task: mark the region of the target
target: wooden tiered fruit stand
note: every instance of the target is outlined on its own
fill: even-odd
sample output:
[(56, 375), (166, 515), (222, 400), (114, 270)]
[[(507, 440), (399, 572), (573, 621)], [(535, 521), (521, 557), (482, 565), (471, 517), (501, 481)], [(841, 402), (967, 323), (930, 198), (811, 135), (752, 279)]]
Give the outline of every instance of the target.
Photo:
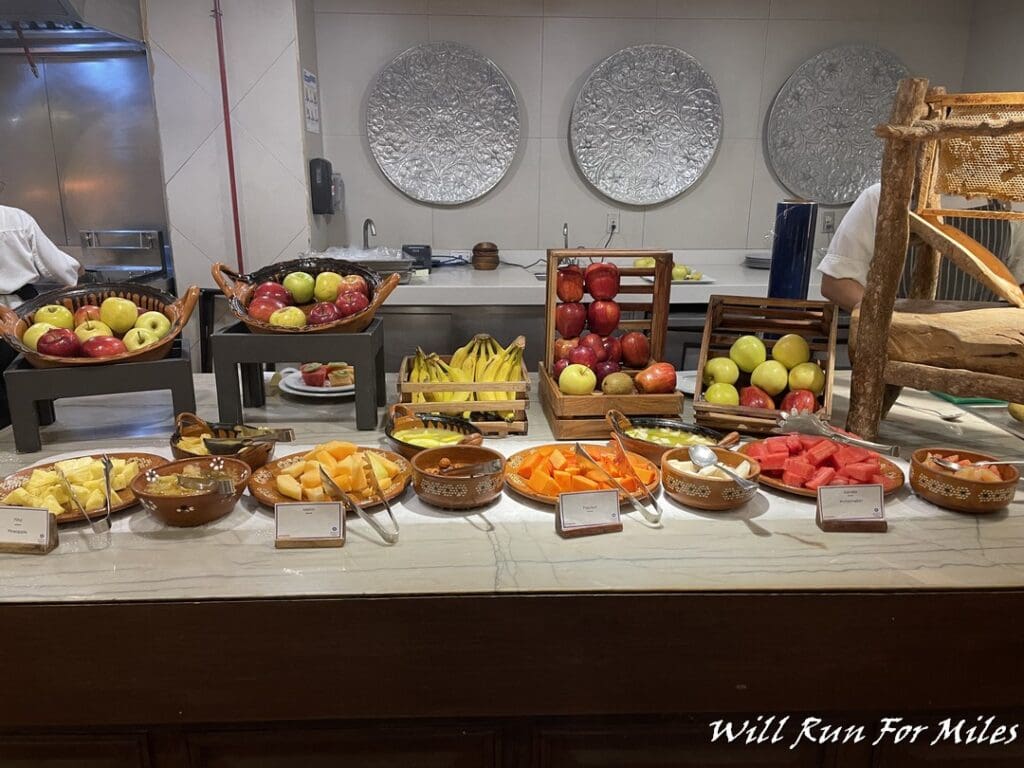
[[(544, 357), (538, 370), (540, 399), (555, 439), (579, 439), (608, 438), (610, 429), (604, 415), (610, 410), (617, 410), (628, 416), (656, 416), (678, 418), (682, 410), (683, 398), (682, 393), (658, 394), (605, 395), (598, 391), (591, 395), (569, 396), (562, 393), (550, 373), (554, 362), (555, 314), (559, 301), (557, 294), (557, 275), (559, 267), (570, 261), (607, 261), (618, 264), (626, 260), (628, 266), (618, 266), (622, 283), (615, 299), (623, 315), (641, 313), (642, 317), (620, 320), (620, 331), (646, 331), (649, 337), (652, 362), (662, 360), (667, 332), (672, 268), (672, 254), (666, 251), (587, 249), (554, 249), (548, 251)], [(645, 257), (655, 259), (655, 266), (647, 268), (632, 267), (634, 260)], [(623, 368), (624, 372), (634, 376), (640, 370)]]
[[(831, 414), (833, 390), (838, 307), (828, 302), (715, 295), (710, 298), (700, 354), (693, 404), (696, 424), (726, 432), (732, 431), (766, 434), (776, 426), (781, 410), (713, 404), (702, 399), (704, 366), (711, 357), (728, 356), (731, 345), (743, 335), (757, 335), (764, 343), (769, 356), (776, 340), (785, 334), (796, 334), (805, 338), (811, 351), (811, 360), (821, 367), (825, 375), (825, 383), (818, 415), (827, 420)], [(742, 373), (738, 389), (750, 375)]]

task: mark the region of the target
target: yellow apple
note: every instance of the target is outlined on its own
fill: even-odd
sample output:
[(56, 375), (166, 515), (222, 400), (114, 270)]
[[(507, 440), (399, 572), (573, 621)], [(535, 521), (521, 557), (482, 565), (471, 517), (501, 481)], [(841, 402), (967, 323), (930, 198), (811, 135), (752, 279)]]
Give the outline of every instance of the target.
[(788, 382), (788, 372), (783, 364), (775, 360), (763, 362), (755, 368), (751, 375), (751, 384), (767, 392), (770, 396), (774, 396), (786, 389)]
[(95, 336), (112, 336), (113, 332), (107, 324), (98, 320), (91, 320), (83, 323), (75, 328), (75, 333), (80, 342), (84, 343), (86, 340)]
[(794, 367), (789, 373), (788, 381), (790, 390), (806, 389), (817, 395), (821, 394), (824, 388), (825, 380), (825, 374), (817, 364), (810, 362), (804, 362)]
[(293, 306), (278, 309), (270, 315), (268, 322), (272, 325), (283, 327), (302, 327), (306, 325), (306, 319), (305, 315), (300, 308)]
[(729, 352), (729, 356), (742, 372), (750, 373), (767, 359), (766, 349), (762, 341), (754, 335), (744, 335), (731, 345)]
[(153, 332), (158, 338), (162, 338), (167, 335), (171, 328), (171, 321), (162, 312), (153, 310), (146, 312), (140, 315), (133, 326), (136, 328), (144, 328)]
[(773, 359), (783, 364), (786, 368), (791, 370), (797, 366), (810, 360), (811, 354), (807, 341), (803, 337), (796, 334), (786, 334), (776, 341), (771, 352)]
[(109, 297), (102, 302), (100, 309), (100, 320), (108, 326), (114, 334), (121, 335), (125, 333), (134, 326), (139, 316), (138, 307), (130, 300), (118, 297)]
[(36, 322), (27, 329), (24, 333), (21, 340), (28, 347), (34, 351), (36, 350), (38, 341), (47, 331), (58, 327), (48, 322)]
[(124, 346), (131, 352), (159, 341), (160, 337), (156, 333), (148, 328), (136, 327), (129, 330), (123, 338)]
[(55, 304), (50, 304), (42, 307), (33, 314), (33, 323), (47, 322), (58, 328), (74, 329), (74, 316), (72, 312), (64, 306)]

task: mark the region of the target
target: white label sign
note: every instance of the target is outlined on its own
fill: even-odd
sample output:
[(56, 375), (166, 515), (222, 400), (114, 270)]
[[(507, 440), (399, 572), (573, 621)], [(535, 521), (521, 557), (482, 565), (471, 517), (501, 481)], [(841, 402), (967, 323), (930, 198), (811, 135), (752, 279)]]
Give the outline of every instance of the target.
[(621, 521), (619, 513), (619, 495), (617, 490), (605, 490), (564, 493), (560, 494), (557, 513), (559, 517), (559, 528), (566, 533), (588, 529), (621, 529)]
[(275, 506), (276, 532), (275, 534), (276, 544), (280, 546), (343, 546), (345, 536), (345, 515), (341, 503), (337, 502), (303, 503), (280, 503)]
[(844, 486), (823, 486), (818, 489), (817, 522), (825, 530), (844, 530), (885, 531), (887, 527), (884, 506), (884, 488), (877, 484)]
[(29, 508), (10, 506), (0, 506), (0, 545), (12, 545), (16, 547), (47, 549), (51, 543), (50, 539), (51, 525), (51, 514), (47, 509)]
[(306, 130), (312, 133), (320, 133), (320, 120), (318, 86), (317, 75), (306, 69), (303, 69), (303, 95)]

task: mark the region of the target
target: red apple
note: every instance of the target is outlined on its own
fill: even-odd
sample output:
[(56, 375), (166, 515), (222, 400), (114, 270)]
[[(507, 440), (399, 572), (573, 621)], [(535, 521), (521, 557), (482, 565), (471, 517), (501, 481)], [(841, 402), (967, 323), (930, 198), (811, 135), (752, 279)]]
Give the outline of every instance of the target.
[(646, 365), (650, 359), (650, 344), (646, 335), (638, 331), (634, 331), (624, 335), (620, 340), (622, 359), (627, 366), (637, 368)]
[(755, 386), (748, 386), (740, 389), (739, 394), (740, 406), (774, 409), (775, 404), (772, 398), (763, 390)]
[(591, 348), (581, 345), (572, 349), (568, 355), (567, 359), (570, 364), (580, 364), (593, 369), (597, 362), (596, 354)]
[(597, 364), (594, 369), (597, 378), (597, 382), (599, 386), (605, 377), (610, 374), (618, 372), (622, 369), (618, 362), (615, 362), (606, 360)]
[(554, 357), (556, 360), (566, 358), (570, 351), (580, 344), (580, 339), (577, 337), (572, 339), (559, 338), (554, 341)]
[(266, 281), (255, 288), (252, 295), (253, 299), (263, 296), (269, 296), (280, 300), (286, 305), (290, 305), (295, 302), (291, 294), (282, 284), (271, 281)]
[(268, 322), (271, 314), (277, 310), (285, 307), (286, 305), (282, 300), (270, 295), (262, 295), (251, 300), (247, 308), (248, 314), (255, 319), (264, 322)]
[(345, 293), (350, 292), (361, 293), (369, 300), (369, 288), (365, 279), (359, 275), (352, 274), (344, 276), (341, 281), (338, 290), (339, 296)]
[(561, 374), (570, 363), (569, 363), (568, 359), (563, 358), (556, 360), (552, 368), (552, 376), (556, 384)]
[(588, 265), (585, 275), (585, 281), (586, 289), (595, 300), (611, 300), (617, 295), (620, 285), (620, 274), (617, 266), (609, 262), (599, 262)]
[(780, 406), (780, 410), (788, 412), (807, 412), (814, 413), (817, 409), (817, 402), (814, 393), (809, 390), (793, 390), (786, 394)]
[(343, 317), (341, 309), (333, 303), (329, 302), (318, 302), (309, 311), (307, 315), (307, 321), (309, 325), (321, 325), (336, 321)]
[(320, 387), (324, 386), (329, 372), (328, 367), (319, 363), (308, 363), (300, 366), (300, 371), (303, 381), (307, 386)]
[(618, 363), (622, 361), (622, 348), (620, 340), (616, 337), (610, 336), (606, 336), (603, 341), (606, 353), (606, 360)]
[(95, 336), (86, 340), (82, 345), (82, 351), (86, 357), (98, 358), (109, 357), (125, 353), (127, 349), (123, 341), (113, 336)]
[(670, 363), (659, 362), (651, 365), (638, 373), (634, 379), (637, 389), (644, 394), (662, 394), (675, 392), (676, 386), (676, 370)]
[(582, 271), (579, 266), (573, 265), (569, 265), (559, 269), (557, 273), (557, 284), (556, 291), (559, 299), (564, 302), (578, 302), (582, 299), (584, 292), (584, 276)]
[(348, 317), (356, 314), (366, 309), (369, 305), (369, 301), (366, 295), (357, 291), (347, 291), (340, 294), (335, 302), (336, 307), (340, 310), (342, 317)]
[(77, 336), (72, 330), (64, 328), (52, 328), (42, 335), (37, 342), (36, 349), (40, 354), (62, 357), (78, 357), (81, 353), (81, 344)]
[(581, 338), (580, 345), (588, 347), (594, 351), (597, 362), (600, 363), (608, 359), (607, 351), (604, 345), (603, 338), (595, 333), (589, 333)]
[(84, 322), (92, 320), (100, 320), (100, 307), (90, 304), (79, 307), (74, 314), (74, 327), (76, 328)]
[(587, 325), (592, 332), (601, 336), (610, 335), (618, 326), (620, 318), (620, 311), (619, 306), (616, 302), (607, 300), (599, 300), (589, 304), (587, 312)]
[(556, 329), (563, 338), (570, 338), (579, 336), (585, 326), (587, 318), (587, 311), (582, 303), (560, 303), (556, 308)]

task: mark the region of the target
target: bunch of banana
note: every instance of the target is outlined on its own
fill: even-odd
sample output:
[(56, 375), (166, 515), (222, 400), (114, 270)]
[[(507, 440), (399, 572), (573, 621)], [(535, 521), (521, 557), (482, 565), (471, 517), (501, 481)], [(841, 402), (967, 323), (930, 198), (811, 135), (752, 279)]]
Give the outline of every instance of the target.
[[(478, 356), (476, 382), (517, 382), (522, 380), (522, 362), (525, 345), (525, 338), (521, 336), (514, 340), (505, 348), (493, 354), (483, 362)], [(481, 401), (492, 401), (512, 400), (516, 398), (515, 394), (510, 390), (501, 390), (477, 392), (477, 398)], [(500, 411), (498, 415), (507, 421), (512, 421), (515, 415), (514, 411)]]

